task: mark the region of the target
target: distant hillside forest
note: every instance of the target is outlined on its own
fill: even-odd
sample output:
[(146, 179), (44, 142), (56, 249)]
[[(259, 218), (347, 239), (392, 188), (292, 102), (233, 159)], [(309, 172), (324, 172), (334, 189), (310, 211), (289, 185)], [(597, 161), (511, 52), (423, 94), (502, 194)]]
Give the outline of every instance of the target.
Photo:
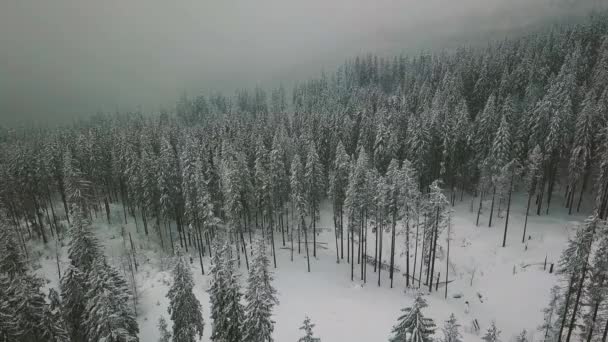
[[(409, 238), (410, 218), (421, 228), (427, 275), (433, 277), (437, 245), (449, 204), (471, 195), (478, 224), (484, 201), (491, 201), (488, 226), (501, 207), (507, 210), (503, 246), (506, 239), (511, 192), (516, 190), (527, 194), (527, 215), (547, 215), (557, 206), (567, 207), (570, 213), (583, 210), (592, 215), (566, 253), (559, 271), (569, 279), (558, 320), (546, 322), (546, 333), (570, 337), (582, 325), (587, 341), (602, 334), (605, 342), (607, 328), (595, 328), (598, 309), (604, 316), (606, 263), (602, 255), (589, 266), (593, 241), (603, 241), (601, 249), (608, 246), (606, 229), (595, 229), (608, 214), (608, 14), (596, 13), (583, 24), (556, 26), (545, 32), (510, 40), (496, 41), (483, 48), (462, 47), (454, 51), (385, 58), (369, 55), (349, 60), (334, 71), (300, 83), (289, 93), (281, 86), (268, 93), (260, 88), (228, 96), (217, 94), (179, 99), (173, 113), (99, 115), (58, 128), (27, 128), (3, 131), (0, 152), (0, 205), (2, 209), (0, 262), (0, 308), (8, 310), (2, 315), (1, 336), (17, 339), (21, 331), (32, 332), (46, 341), (81, 340), (86, 333), (93, 341), (105, 335), (107, 316), (97, 315), (97, 301), (110, 301), (126, 313), (119, 332), (137, 341), (137, 322), (126, 305), (125, 284), (111, 267), (84, 250), (98, 244), (86, 228), (93, 214), (110, 220), (129, 216), (143, 225), (146, 234), (155, 237), (165, 251), (175, 253), (174, 247), (198, 248), (201, 262), (206, 245), (211, 248), (217, 229), (226, 229), (248, 265), (246, 235), (252, 248), (251, 229), (268, 226), (274, 252), (274, 234), (281, 234), (285, 245), (284, 219), (297, 213), (299, 249), (300, 229), (315, 228), (322, 200), (328, 199), (333, 206), (336, 242), (344, 258), (344, 227), (346, 222), (347, 261), (351, 257), (351, 280), (354, 273), (354, 238), (368, 240), (363, 226), (375, 221), (377, 231), (392, 231), (390, 275), (392, 279), (396, 222), (403, 218)], [(65, 235), (64, 219), (71, 225), (70, 267), (62, 280), (62, 292), (65, 328), (55, 316), (19, 319), (19, 313), (10, 311), (25, 306), (10, 301), (27, 297), (2, 295), (20, 293), (21, 280), (37, 291), (42, 283), (17, 276), (27, 271), (19, 256), (27, 253), (26, 240), (48, 241)], [(95, 284), (114, 284), (107, 289), (89, 288), (88, 329), (81, 331), (84, 298), (79, 293), (86, 272), (95, 266)], [(37, 307), (46, 307), (43, 294), (36, 294)], [(581, 294), (587, 306), (579, 309)], [(122, 207), (118, 216), (109, 211)], [(569, 254), (577, 256), (568, 263)], [(98, 293), (110, 294), (100, 299)]]

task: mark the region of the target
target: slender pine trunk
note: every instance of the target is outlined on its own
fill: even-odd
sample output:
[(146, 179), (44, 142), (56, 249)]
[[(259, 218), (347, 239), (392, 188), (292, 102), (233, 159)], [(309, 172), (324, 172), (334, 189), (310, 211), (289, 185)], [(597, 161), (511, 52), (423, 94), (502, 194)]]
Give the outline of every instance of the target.
[(301, 219), (304, 230), (305, 247), (307, 259), (307, 271), (310, 272), (310, 263), (309, 252), (307, 236), (307, 230), (305, 224), (304, 218), (305, 217), (301, 216)]
[(507, 231), (509, 219), (511, 201), (512, 191), (512, 186), (514, 174), (512, 170), (511, 177), (509, 187), (508, 201), (507, 204), (507, 211), (505, 220), (505, 224), (503, 240), (502, 247), (505, 247), (506, 243)]
[(491, 227), (492, 225), (493, 213), (495, 201), (496, 187), (496, 185), (493, 186), (493, 191), (491, 205), (491, 209), (490, 214), (488, 227)]

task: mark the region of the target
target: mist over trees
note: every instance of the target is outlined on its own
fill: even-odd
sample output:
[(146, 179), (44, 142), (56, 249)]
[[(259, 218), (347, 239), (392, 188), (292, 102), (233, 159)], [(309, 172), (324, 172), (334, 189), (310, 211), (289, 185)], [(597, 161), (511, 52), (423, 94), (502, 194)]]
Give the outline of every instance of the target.
[[(134, 295), (123, 275), (109, 263), (90, 226), (93, 217), (103, 217), (109, 224), (132, 222), (169, 255), (195, 251), (203, 271), (203, 256), (211, 256), (210, 321), (206, 330), (198, 300), (193, 296), (191, 267), (181, 258), (175, 267), (173, 287), (169, 293), (173, 341), (193, 341), (209, 329), (213, 341), (273, 340), (272, 308), (277, 304), (270, 269), (281, 267), (276, 258), (277, 247), (306, 255), (308, 272), (314, 272), (320, 204), (329, 198), (333, 209), (336, 261), (350, 263), (350, 278), (367, 282), (368, 264), (373, 266), (380, 287), (382, 270), (388, 270), (392, 285), (395, 254), (407, 251), (406, 286), (436, 291), (440, 276), (437, 250), (444, 240), (439, 238), (450, 226), (450, 208), (466, 194), (474, 198), (478, 226), (482, 212), (487, 214), (489, 227), (506, 210), (504, 238), (495, 243), (505, 248), (512, 191), (526, 192), (526, 215), (550, 215), (557, 206), (591, 214), (568, 245), (558, 269), (566, 284), (555, 289), (545, 316), (544, 334), (560, 341), (606, 339), (608, 310), (606, 292), (608, 236), (605, 220), (608, 213), (608, 15), (595, 14), (584, 24), (557, 26), (549, 31), (513, 40), (496, 41), (484, 48), (462, 47), (449, 52), (385, 58), (367, 54), (347, 61), (332, 72), (301, 82), (290, 91), (281, 86), (269, 92), (259, 87), (227, 96), (219, 93), (179, 99), (174, 112), (152, 117), (139, 112), (97, 116), (60, 128), (28, 128), (2, 132), (0, 154), (0, 290), (0, 337), (13, 341), (36, 341), (23, 336), (35, 332), (43, 341), (137, 341), (139, 329), (130, 303)], [(29, 240), (49, 244), (64, 239), (69, 242), (69, 266), (61, 276), (61, 305), (52, 311), (27, 265)], [(393, 331), (394, 342), (414, 333), (418, 341), (430, 341), (436, 324), (421, 313), (426, 301), (418, 296), (412, 307), (406, 308)], [(453, 319), (445, 328), (446, 340), (459, 341), (458, 324)], [(237, 269), (242, 263), (249, 272), (249, 286), (241, 290)], [(304, 321), (302, 341), (316, 341), (309, 318)], [(497, 342), (500, 332), (493, 324), (483, 339)], [(565, 189), (566, 203), (555, 203), (557, 189)], [(407, 246), (396, 245), (395, 234), (406, 234)], [(24, 301), (31, 313), (14, 310)], [(383, 234), (389, 234), (391, 245), (382, 246)], [(390, 261), (383, 260), (383, 248), (390, 249)]]

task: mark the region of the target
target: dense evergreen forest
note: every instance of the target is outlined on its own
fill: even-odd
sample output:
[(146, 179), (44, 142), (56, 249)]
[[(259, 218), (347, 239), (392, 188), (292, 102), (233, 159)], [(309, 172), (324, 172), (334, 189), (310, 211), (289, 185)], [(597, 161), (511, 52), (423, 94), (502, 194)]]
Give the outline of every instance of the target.
[[(505, 247), (512, 191), (527, 194), (526, 215), (551, 215), (553, 208), (564, 205), (571, 211), (590, 214), (568, 246), (557, 269), (565, 281), (554, 290), (542, 330), (545, 341), (606, 341), (608, 331), (608, 14), (593, 13), (584, 24), (556, 26), (526, 37), (495, 41), (480, 49), (464, 46), (454, 50), (388, 58), (367, 55), (348, 60), (332, 72), (299, 83), (291, 91), (281, 87), (238, 91), (233, 97), (218, 93), (178, 99), (175, 109), (156, 116), (139, 113), (101, 114), (57, 128), (36, 127), (4, 130), (0, 136), (0, 341), (138, 341), (136, 314), (130, 304), (134, 294), (127, 279), (107, 262), (89, 221), (102, 216), (109, 224), (133, 221), (167, 253), (179, 259), (174, 270), (175, 282), (169, 294), (173, 341), (194, 341), (204, 333), (200, 304), (192, 294), (192, 276), (182, 255), (195, 250), (203, 272), (211, 272), (212, 341), (273, 341), (270, 313), (277, 303), (268, 268), (277, 266), (275, 243), (308, 257), (307, 271), (314, 272), (320, 204), (327, 199), (332, 205), (337, 262), (350, 262), (350, 277), (368, 281), (367, 263), (354, 261), (372, 259), (380, 284), (380, 272), (385, 269), (393, 280), (394, 254), (422, 250), (423, 259), (407, 261), (406, 286), (434, 290), (438, 238), (449, 226), (449, 207), (466, 196), (473, 197), (478, 226), (492, 226), (497, 215), (504, 215), (504, 239), (495, 242)], [(47, 295), (42, 291), (43, 280), (30, 272), (28, 243), (69, 244), (70, 267), (61, 271), (61, 288)], [(427, 305), (420, 296), (394, 327), (394, 342), (416, 333), (416, 341), (430, 341), (436, 326), (420, 312)], [(249, 271), (249, 287), (241, 292), (234, 269), (243, 263)], [(377, 260), (378, 250), (390, 248), (391, 260), (387, 268)], [(309, 338), (300, 341), (315, 341), (308, 317), (303, 328)], [(394, 234), (407, 234), (407, 245), (397, 247)], [(453, 320), (448, 328), (458, 341), (457, 323)], [(391, 246), (382, 246), (382, 234), (390, 234)], [(203, 269), (203, 258), (211, 257), (211, 270)], [(479, 220), (482, 212), (490, 212), (488, 222)], [(556, 192), (561, 191), (566, 201), (556, 201)], [(166, 342), (171, 334), (164, 323)]]

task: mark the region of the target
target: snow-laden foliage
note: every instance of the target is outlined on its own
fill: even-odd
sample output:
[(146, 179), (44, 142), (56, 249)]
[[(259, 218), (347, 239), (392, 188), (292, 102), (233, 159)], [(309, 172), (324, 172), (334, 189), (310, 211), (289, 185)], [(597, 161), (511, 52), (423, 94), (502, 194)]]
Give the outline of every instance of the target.
[(204, 321), (202, 315), (202, 306), (192, 291), (194, 284), (191, 272), (187, 263), (184, 257), (179, 257), (176, 265), (173, 271), (173, 283), (167, 295), (170, 301), (168, 312), (173, 323), (172, 332), (172, 342), (195, 342), (202, 337), (204, 329)]
[(435, 331), (436, 326), (432, 319), (425, 317), (421, 310), (428, 305), (420, 293), (415, 298), (412, 306), (402, 309), (403, 314), (398, 319), (397, 323), (392, 330), (392, 335), (389, 341), (394, 342), (430, 342)]

